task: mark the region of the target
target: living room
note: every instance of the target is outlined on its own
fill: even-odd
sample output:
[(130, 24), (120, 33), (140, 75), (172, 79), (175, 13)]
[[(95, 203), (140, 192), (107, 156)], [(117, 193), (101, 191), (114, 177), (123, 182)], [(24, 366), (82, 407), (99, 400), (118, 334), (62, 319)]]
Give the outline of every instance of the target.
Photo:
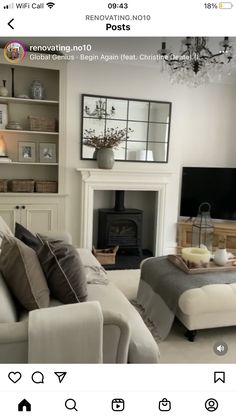
[[(91, 249), (93, 238), (92, 226), (94, 210), (94, 196), (99, 190), (113, 191), (123, 188), (127, 193), (135, 191), (142, 194), (146, 191), (158, 194), (159, 209), (157, 213), (155, 237), (154, 256), (159, 256), (176, 253), (177, 241), (177, 227), (180, 203), (182, 167), (186, 166), (209, 167), (234, 167), (236, 148), (234, 137), (236, 125), (234, 114), (234, 108), (236, 93), (236, 71), (235, 60), (232, 60), (232, 75), (223, 75), (221, 80), (214, 80), (208, 83), (204, 82), (196, 87), (190, 87), (185, 84), (171, 84), (167, 69), (162, 70), (161, 62), (151, 57), (155, 57), (163, 42), (162, 38), (129, 38), (125, 39), (98, 38), (86, 39), (86, 44), (91, 44), (93, 54), (99, 57), (103, 54), (120, 56), (124, 54), (131, 57), (135, 55), (137, 59), (123, 60), (111, 59), (107, 62), (103, 60), (87, 61), (80, 59), (80, 53), (76, 53), (77, 60), (54, 62), (31, 61), (27, 51), (24, 66), (61, 70), (60, 93), (60, 129), (59, 164), (60, 196), (56, 204), (64, 206), (62, 213), (58, 218), (57, 227), (51, 230), (66, 231), (71, 235), (73, 246)], [(122, 161), (116, 161), (113, 169), (107, 170), (97, 169), (97, 161), (81, 159), (81, 141), (82, 119), (81, 98), (83, 94), (106, 97), (141, 99), (141, 100), (171, 102), (172, 106), (170, 129), (168, 161), (166, 163)], [(177, 323), (174, 341), (168, 340), (159, 343), (161, 353), (170, 355), (161, 357), (161, 362), (181, 362), (181, 352), (189, 355), (189, 362), (197, 362), (198, 357), (204, 362), (210, 362), (212, 358), (211, 348), (213, 342), (217, 341), (222, 334), (222, 330), (203, 331), (193, 344), (185, 340)], [(167, 48), (179, 52), (182, 38), (166, 38)], [(211, 50), (216, 51), (221, 39), (211, 38), (208, 45)], [(233, 327), (224, 329), (228, 340), (233, 342), (234, 333)], [(48, 39), (37, 39), (37, 45), (48, 45)], [(72, 40), (70, 44), (85, 43), (83, 39)], [(5, 209), (1, 214), (5, 220), (10, 221)], [(138, 286), (137, 271), (133, 280), (134, 287)], [(50, 39), (57, 44), (63, 44), (63, 39)], [(144, 60), (138, 57), (145, 55), (150, 58)], [(3, 56), (0, 63), (7, 64)], [(45, 203), (45, 197), (41, 197), (41, 204)], [(32, 40), (22, 40), (28, 45)], [(33, 226), (39, 225), (36, 218)], [(12, 84), (9, 76), (8, 87)], [(209, 342), (206, 333), (211, 335)], [(40, 205), (40, 196), (36, 197)], [(33, 227), (32, 232), (38, 232)], [(233, 361), (229, 358), (227, 362)]]

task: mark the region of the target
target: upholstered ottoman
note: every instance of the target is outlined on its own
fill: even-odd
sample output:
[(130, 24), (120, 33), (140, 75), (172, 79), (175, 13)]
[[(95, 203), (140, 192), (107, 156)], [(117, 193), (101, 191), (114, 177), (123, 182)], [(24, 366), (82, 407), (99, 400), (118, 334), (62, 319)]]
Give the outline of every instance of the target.
[(190, 340), (194, 339), (194, 331), (201, 329), (213, 328), (236, 325), (236, 283), (231, 284), (216, 284), (208, 285), (198, 288), (185, 291), (179, 298), (178, 309), (176, 315), (180, 321), (184, 324), (189, 331), (193, 332), (188, 334)]
[(182, 322), (187, 329), (186, 335), (192, 342), (197, 330), (236, 325), (236, 271), (207, 272), (196, 274), (188, 274), (184, 272), (170, 262), (166, 256), (150, 258), (144, 261), (141, 266), (141, 273), (137, 296), (137, 302), (141, 305), (144, 310), (146, 318), (152, 322), (160, 339), (165, 339), (168, 335), (171, 329), (175, 316)]

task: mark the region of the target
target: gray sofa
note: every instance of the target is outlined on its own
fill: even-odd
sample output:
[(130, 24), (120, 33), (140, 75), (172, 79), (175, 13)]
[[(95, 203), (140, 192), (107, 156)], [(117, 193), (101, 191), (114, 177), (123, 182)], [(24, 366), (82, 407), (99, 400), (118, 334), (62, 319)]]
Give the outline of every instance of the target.
[[(140, 316), (122, 292), (114, 285), (103, 280), (99, 281), (98, 274), (103, 269), (88, 249), (78, 249), (88, 276), (88, 301), (83, 303), (64, 305), (53, 299), (49, 308), (34, 310), (28, 313), (17, 310), (15, 302), (8, 289), (0, 273), (0, 363), (137, 363), (157, 363), (159, 359), (159, 349), (151, 334)], [(96, 277), (93, 281), (93, 272)]]

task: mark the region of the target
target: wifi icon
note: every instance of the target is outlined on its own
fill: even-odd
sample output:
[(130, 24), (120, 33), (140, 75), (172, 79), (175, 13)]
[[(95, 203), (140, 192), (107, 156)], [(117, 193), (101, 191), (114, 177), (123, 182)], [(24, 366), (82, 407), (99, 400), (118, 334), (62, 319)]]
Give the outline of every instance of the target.
[(55, 3), (51, 2), (49, 2), (45, 4), (50, 8), (50, 9), (54, 7)]

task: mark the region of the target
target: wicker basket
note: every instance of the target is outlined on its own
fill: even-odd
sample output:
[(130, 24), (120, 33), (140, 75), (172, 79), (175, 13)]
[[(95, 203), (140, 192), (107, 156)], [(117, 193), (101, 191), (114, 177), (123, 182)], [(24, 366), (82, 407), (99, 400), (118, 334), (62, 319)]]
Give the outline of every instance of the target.
[(54, 132), (56, 132), (56, 119), (54, 118), (46, 117), (42, 117), (28, 116), (29, 120), (30, 130), (35, 131)]
[(11, 192), (26, 192), (30, 193), (34, 192), (34, 180), (24, 179), (19, 179), (15, 180), (9, 180), (8, 185), (8, 190)]
[(93, 245), (92, 252), (97, 259), (101, 264), (102, 265), (106, 265), (115, 264), (115, 262), (116, 254), (119, 248), (119, 246), (115, 246), (114, 248), (100, 249), (96, 249)]
[(0, 192), (7, 192), (7, 182), (9, 182), (5, 179), (0, 179)]
[(42, 193), (57, 193), (58, 189), (58, 185), (56, 181), (37, 180), (36, 180), (35, 183), (35, 192)]

